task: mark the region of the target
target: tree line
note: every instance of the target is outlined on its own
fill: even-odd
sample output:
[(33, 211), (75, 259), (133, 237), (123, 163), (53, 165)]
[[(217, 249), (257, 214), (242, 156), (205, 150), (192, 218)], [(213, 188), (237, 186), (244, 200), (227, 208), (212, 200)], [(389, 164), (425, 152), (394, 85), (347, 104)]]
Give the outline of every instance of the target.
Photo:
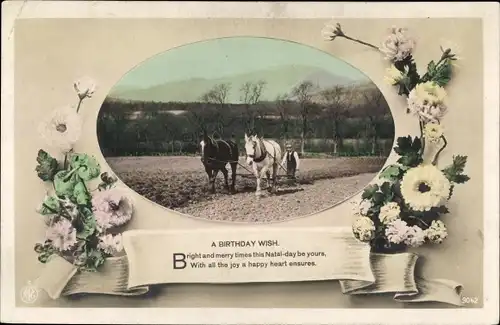
[[(170, 102), (130, 101), (107, 98), (101, 108), (97, 125), (99, 142), (104, 154), (109, 156), (166, 154), (193, 154), (197, 152), (200, 134), (204, 130), (216, 137), (227, 139), (232, 138), (240, 141), (246, 132), (283, 141), (298, 140), (298, 149), (301, 154), (308, 152), (323, 152), (338, 156), (347, 149), (346, 139), (355, 139), (363, 143), (363, 149), (356, 148), (362, 154), (385, 154), (388, 149), (380, 145), (381, 139), (391, 143), (394, 136), (394, 126), (388, 105), (380, 91), (372, 84), (349, 86), (336, 86), (325, 89), (321, 89), (309, 81), (304, 81), (292, 88), (290, 92), (277, 95), (274, 100), (263, 100), (262, 96), (267, 86), (266, 81), (261, 80), (253, 82), (246, 82), (237, 90), (240, 96), (240, 103), (230, 103), (229, 98), (230, 91), (234, 91), (230, 84), (218, 84), (200, 96), (197, 102)], [(324, 139), (325, 145), (320, 146), (312, 139)]]

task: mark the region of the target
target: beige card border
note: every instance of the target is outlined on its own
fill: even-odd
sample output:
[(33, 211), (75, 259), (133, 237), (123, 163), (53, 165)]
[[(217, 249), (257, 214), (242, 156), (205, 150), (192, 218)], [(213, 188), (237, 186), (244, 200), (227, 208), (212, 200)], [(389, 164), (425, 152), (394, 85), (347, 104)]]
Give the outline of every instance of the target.
[[(10, 1), (2, 3), (2, 83), (1, 128), (2, 144), (1, 183), (2, 199), (1, 250), (2, 254), (1, 275), (1, 320), (12, 322), (38, 322), (123, 323), (132, 321), (138, 323), (210, 323), (214, 324), (227, 323), (251, 324), (260, 323), (343, 323), (382, 322), (386, 324), (418, 323), (491, 324), (498, 320), (499, 287), (498, 258), (499, 227), (498, 196), (498, 154), (499, 82), (499, 6), (495, 3), (390, 3), (294, 3), (276, 2), (272, 3), (170, 2), (109, 2)], [(207, 17), (216, 18), (324, 18), (326, 23), (332, 17), (340, 18), (481, 17), (483, 21), (484, 55), (485, 112), (484, 117), (484, 258), (484, 307), (480, 309), (411, 310), (397, 309), (226, 309), (176, 309), (172, 308), (142, 309), (81, 309), (15, 308), (14, 267), (13, 178), (13, 78), (13, 25), (15, 19), (42, 18), (78, 18), (166, 18), (170, 17), (199, 18)]]

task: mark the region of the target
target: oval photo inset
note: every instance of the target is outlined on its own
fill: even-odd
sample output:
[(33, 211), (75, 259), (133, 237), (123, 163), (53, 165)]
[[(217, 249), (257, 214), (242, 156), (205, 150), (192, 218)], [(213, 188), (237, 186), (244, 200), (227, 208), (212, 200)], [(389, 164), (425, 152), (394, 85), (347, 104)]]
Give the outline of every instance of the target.
[(394, 122), (388, 105), (380, 91), (366, 75), (345, 62), (314, 48), (296, 43), (273, 39), (249, 37), (232, 37), (194, 43), (169, 50), (144, 61), (129, 72), (116, 84), (103, 103), (99, 113), (97, 129), (100, 148), (107, 162), (117, 176), (129, 187), (146, 198), (166, 208), (199, 218), (240, 222), (268, 222), (281, 221), (312, 214), (336, 205), (363, 189), (380, 171), (391, 151), (394, 137)]

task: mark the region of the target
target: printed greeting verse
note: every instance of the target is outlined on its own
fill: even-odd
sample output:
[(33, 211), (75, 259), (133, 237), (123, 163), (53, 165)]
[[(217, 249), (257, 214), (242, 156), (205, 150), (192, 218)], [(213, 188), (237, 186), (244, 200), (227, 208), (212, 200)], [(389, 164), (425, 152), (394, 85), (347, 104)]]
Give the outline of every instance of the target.
[(279, 268), (302, 267), (313, 267), (318, 266), (320, 260), (326, 258), (327, 254), (323, 251), (306, 251), (287, 249), (281, 248), (278, 240), (244, 240), (240, 241), (212, 241), (211, 246), (212, 252), (179, 252), (173, 254), (173, 269), (184, 269), (188, 268), (197, 269), (213, 268), (226, 269), (230, 270), (235, 269), (251, 268), (256, 269)]

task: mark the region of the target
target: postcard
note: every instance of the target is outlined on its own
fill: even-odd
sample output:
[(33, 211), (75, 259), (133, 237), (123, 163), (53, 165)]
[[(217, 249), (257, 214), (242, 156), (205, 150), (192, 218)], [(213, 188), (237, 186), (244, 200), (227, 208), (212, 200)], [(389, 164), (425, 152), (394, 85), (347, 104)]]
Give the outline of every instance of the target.
[(404, 323), (492, 324), (498, 322), (498, 70), (498, 4), (440, 3), (425, 8), (413, 3), (197, 2), (90, 2), (12, 1), (3, 4), (2, 69), (2, 321), (48, 323), (169, 323), (173, 324)]

